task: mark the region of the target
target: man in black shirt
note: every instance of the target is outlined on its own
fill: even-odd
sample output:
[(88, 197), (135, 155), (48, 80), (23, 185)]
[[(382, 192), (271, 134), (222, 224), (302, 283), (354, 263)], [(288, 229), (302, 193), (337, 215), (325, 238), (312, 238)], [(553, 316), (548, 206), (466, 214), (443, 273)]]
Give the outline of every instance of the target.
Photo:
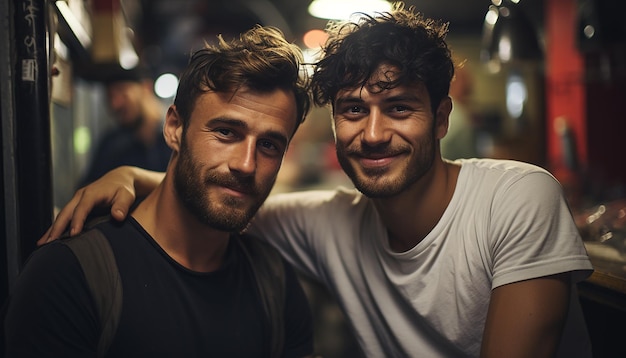
[[(278, 29), (256, 27), (235, 40), (204, 48), (193, 55), (181, 78), (175, 102), (168, 110), (164, 130), (165, 141), (173, 152), (165, 178), (159, 187), (137, 206), (129, 219), (121, 223), (106, 222), (96, 225), (110, 243), (119, 271), (123, 289), (123, 305), (117, 330), (105, 357), (130, 357), (299, 357), (311, 355), (313, 350), (310, 310), (294, 273), (285, 263), (285, 295), (268, 295), (284, 301), (283, 318), (284, 343), (280, 352), (274, 354), (270, 344), (272, 329), (250, 256), (243, 248), (238, 232), (243, 230), (271, 190), (290, 140), (307, 113), (309, 102), (305, 81), (298, 76), (302, 56), (297, 46), (287, 43)], [(7, 352), (9, 357), (95, 357), (103, 323), (81, 267), (73, 253), (61, 241), (42, 247), (33, 254), (13, 290), (5, 322)]]

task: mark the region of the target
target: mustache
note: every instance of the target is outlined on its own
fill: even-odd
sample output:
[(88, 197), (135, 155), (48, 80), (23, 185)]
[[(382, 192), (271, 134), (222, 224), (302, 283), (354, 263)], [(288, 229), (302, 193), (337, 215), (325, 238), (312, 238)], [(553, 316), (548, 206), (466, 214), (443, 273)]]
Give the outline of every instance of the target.
[(218, 173), (211, 171), (206, 174), (205, 179), (205, 184), (213, 184), (225, 187), (241, 192), (251, 195), (258, 195), (259, 191), (258, 187), (256, 185), (253, 177), (240, 177), (233, 175), (222, 173)]
[(354, 145), (344, 148), (343, 152), (348, 155), (354, 155), (364, 157), (380, 157), (393, 156), (398, 155), (407, 151), (408, 149), (402, 146), (396, 146), (392, 147), (387, 143), (379, 145), (371, 146), (366, 144)]

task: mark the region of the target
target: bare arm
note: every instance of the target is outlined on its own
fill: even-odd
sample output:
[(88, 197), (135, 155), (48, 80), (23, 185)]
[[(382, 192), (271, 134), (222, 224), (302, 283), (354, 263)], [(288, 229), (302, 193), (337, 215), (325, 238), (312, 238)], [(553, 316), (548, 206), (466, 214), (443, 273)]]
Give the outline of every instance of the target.
[(569, 274), (559, 274), (515, 283), (502, 286), (493, 290), (483, 337), (481, 357), (485, 358), (496, 357), (553, 357), (558, 347), (569, 307), (570, 289)]
[(38, 245), (57, 239), (70, 224), (70, 234), (74, 235), (81, 232), (85, 221), (89, 213), (97, 206), (111, 207), (111, 216), (117, 220), (124, 220), (137, 195), (144, 196), (153, 190), (163, 179), (164, 173), (151, 171), (135, 167), (123, 166), (112, 170), (96, 181), (78, 190), (70, 201), (60, 211), (52, 225), (38, 241)]

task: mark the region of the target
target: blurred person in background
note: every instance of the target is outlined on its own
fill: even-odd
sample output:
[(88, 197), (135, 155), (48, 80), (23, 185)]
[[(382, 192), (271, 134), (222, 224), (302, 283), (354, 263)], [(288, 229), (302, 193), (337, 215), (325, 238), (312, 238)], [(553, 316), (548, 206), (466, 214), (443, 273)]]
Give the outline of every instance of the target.
[[(121, 311), (111, 310), (118, 321), (109, 349), (102, 353), (99, 341), (112, 321), (98, 316), (101, 290), (93, 292), (79, 261), (63, 240), (41, 247), (31, 255), (11, 292), (3, 325), (7, 357), (252, 357), (305, 357), (313, 354), (312, 319), (307, 300), (294, 271), (271, 246), (250, 236), (240, 234), (270, 192), (291, 139), (308, 111), (310, 102), (306, 81), (299, 72), (302, 55), (298, 47), (287, 42), (279, 29), (256, 27), (235, 40), (210, 46), (195, 53), (182, 76), (174, 104), (168, 109), (164, 129), (165, 142), (173, 151), (163, 183), (143, 200), (123, 224), (106, 219), (90, 230), (99, 230), (112, 249), (122, 288)], [(98, 247), (80, 262), (98, 262), (103, 251)], [(73, 240), (95, 240), (94, 234)]]
[[(331, 104), (337, 156), (342, 167), (357, 188), (280, 194), (269, 197), (247, 229), (271, 243), (299, 270), (324, 284), (338, 301), (366, 357), (591, 357), (591, 348), (575, 285), (590, 274), (593, 269), (558, 182), (550, 173), (534, 165), (509, 160), (473, 159), (452, 162), (441, 158), (440, 141), (446, 135), (452, 103), (448, 94), (455, 67), (446, 41), (447, 25), (427, 18), (400, 3), (390, 12), (328, 27), (329, 35), (323, 58), (316, 64), (311, 87), (317, 105)], [(39, 242), (54, 240), (69, 223), (72, 233), (79, 232), (89, 211), (97, 204), (112, 203), (111, 214), (122, 221), (135, 197), (134, 183), (139, 194), (159, 184), (162, 174), (126, 167), (107, 174), (101, 181), (78, 191)]]
[(115, 122), (115, 126), (105, 133), (98, 141), (97, 145), (88, 165), (88, 169), (79, 182), (79, 188), (92, 182), (110, 170), (123, 165), (131, 165), (150, 170), (165, 171), (170, 158), (171, 152), (163, 137), (163, 117), (164, 109), (161, 103), (154, 93), (153, 84), (146, 71), (141, 65), (130, 70), (118, 69), (108, 76), (104, 82), (106, 89), (106, 94), (108, 107)]

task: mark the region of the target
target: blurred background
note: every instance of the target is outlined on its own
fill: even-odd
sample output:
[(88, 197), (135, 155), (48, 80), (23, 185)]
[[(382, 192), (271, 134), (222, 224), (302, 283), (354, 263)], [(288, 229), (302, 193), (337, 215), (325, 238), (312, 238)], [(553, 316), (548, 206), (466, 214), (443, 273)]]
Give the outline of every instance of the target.
[[(626, 135), (626, 117), (623, 106), (626, 99), (626, 2), (615, 0), (406, 0), (406, 6), (414, 6), (426, 16), (450, 23), (448, 41), (458, 66), (451, 90), (454, 105), (449, 134), (441, 145), (445, 158), (482, 157), (514, 159), (533, 163), (551, 170), (563, 186), (596, 268), (594, 276), (581, 288), (597, 348), (597, 357), (614, 355), (619, 335), (626, 333), (626, 201), (626, 163), (623, 146)], [(290, 41), (300, 46), (309, 60), (315, 62), (328, 20), (344, 19), (355, 12), (386, 11), (392, 4), (383, 0), (81, 0), (0, 0), (1, 39), (0, 58), (0, 105), (2, 124), (2, 275), (0, 298), (5, 296), (36, 240), (50, 224), (55, 211), (70, 199), (88, 167), (97, 143), (107, 131), (116, 125), (108, 106), (104, 81), (138, 66), (145, 70), (153, 92), (164, 112), (174, 99), (177, 77), (193, 50), (216, 40), (217, 34), (228, 38), (259, 24), (279, 27)], [(314, 108), (290, 148), (274, 191), (351, 186), (336, 162), (328, 108)], [(326, 357), (356, 357), (355, 345), (332, 299), (321, 288), (303, 278), (314, 307), (317, 324), (316, 339), (318, 353)]]

